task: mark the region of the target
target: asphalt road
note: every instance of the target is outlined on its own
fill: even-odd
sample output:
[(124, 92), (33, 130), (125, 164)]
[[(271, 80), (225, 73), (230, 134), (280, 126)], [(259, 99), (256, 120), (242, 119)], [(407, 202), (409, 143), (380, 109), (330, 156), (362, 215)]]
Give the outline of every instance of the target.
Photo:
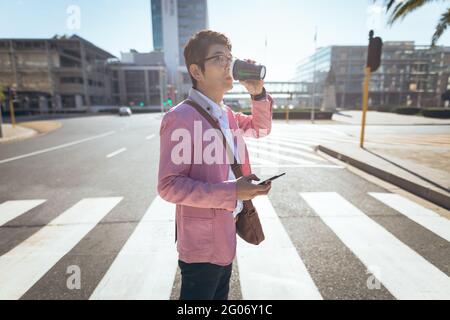
[[(0, 284), (0, 299), (177, 299), (179, 292), (180, 280), (173, 237), (174, 206), (160, 199), (156, 191), (159, 155), (159, 114), (143, 114), (130, 117), (107, 116), (62, 119), (62, 128), (42, 136), (0, 146)], [(256, 198), (256, 203), (267, 238), (261, 247), (252, 247), (239, 242), (232, 280), (230, 299), (388, 299), (427, 298), (450, 299), (450, 266), (449, 221), (402, 195), (395, 194), (338, 164), (316, 154), (312, 149), (323, 139), (357, 141), (359, 128), (349, 125), (287, 125), (277, 121), (269, 138), (258, 141), (248, 140), (254, 172), (262, 179), (286, 171), (286, 176), (274, 182), (269, 196)], [(448, 133), (448, 126), (369, 126), (367, 133), (372, 134)]]

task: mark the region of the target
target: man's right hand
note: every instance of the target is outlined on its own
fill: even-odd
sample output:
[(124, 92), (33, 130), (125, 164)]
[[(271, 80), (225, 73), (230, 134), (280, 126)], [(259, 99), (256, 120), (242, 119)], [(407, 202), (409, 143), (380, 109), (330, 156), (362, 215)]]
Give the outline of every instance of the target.
[(237, 186), (237, 198), (240, 200), (250, 200), (254, 198), (259, 195), (267, 195), (271, 188), (271, 182), (264, 185), (258, 185), (251, 182), (253, 180), (260, 181), (260, 179), (254, 174), (248, 176), (244, 176), (238, 179), (236, 184)]

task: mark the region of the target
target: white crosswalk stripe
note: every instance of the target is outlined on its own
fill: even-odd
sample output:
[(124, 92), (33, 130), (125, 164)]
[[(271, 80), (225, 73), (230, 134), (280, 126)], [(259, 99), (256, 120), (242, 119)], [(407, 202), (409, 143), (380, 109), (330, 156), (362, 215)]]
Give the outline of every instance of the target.
[(259, 148), (248, 146), (247, 148), (249, 152), (256, 154), (259, 158), (261, 154), (262, 155), (269, 156), (270, 161), (277, 160), (283, 160), (302, 165), (311, 165), (316, 164), (312, 161), (299, 159), (298, 157), (293, 157), (281, 154), (277, 152), (273, 152)]
[(327, 141), (328, 142), (337, 142), (354, 143), (358, 143), (358, 141), (354, 138), (346, 137), (348, 138), (342, 137), (335, 137), (331, 135), (317, 134), (306, 135), (304, 134), (300, 135), (288, 134), (280, 134), (278, 135), (271, 135), (275, 138), (284, 138), (297, 140), (299, 142), (306, 141), (323, 142)]
[(260, 142), (247, 141), (247, 145), (251, 146), (257, 149), (266, 149), (273, 152), (283, 152), (295, 155), (312, 160), (314, 160), (320, 162), (326, 162), (326, 160), (318, 156), (311, 152), (307, 152), (298, 150), (294, 148), (290, 148), (279, 146), (281, 145), (271, 144), (265, 143), (260, 141)]
[(3, 225), (17, 217), (36, 207), (47, 201), (44, 199), (38, 199), (36, 200), (15, 200), (7, 201), (1, 204), (0, 205), (0, 226)]
[(301, 145), (316, 146), (318, 143), (316, 141), (312, 141), (305, 138), (306, 139), (295, 138), (280, 136), (268, 136), (263, 139), (265, 139), (275, 141), (281, 141), (294, 143), (297, 145)]
[[(277, 163), (272, 161), (255, 156), (253, 153), (249, 153), (250, 163), (256, 163), (265, 166), (277, 166)], [(252, 167), (255, 167), (255, 165), (252, 165)]]
[(238, 239), (237, 257), (242, 295), (244, 299), (252, 299), (256, 300), (265, 299), (271, 299), (275, 300), (286, 299), (295, 299), (316, 300), (322, 298), (310, 275), (290, 239), (267, 196), (262, 196), (254, 199), (254, 204), (257, 209), (266, 238), (258, 247), (245, 243), (242, 239)]
[(317, 143), (309, 141), (302, 141), (298, 139), (282, 137), (278, 138), (269, 136), (259, 139), (247, 138), (245, 139), (251, 160), (256, 164), (251, 166), (254, 168), (266, 168), (270, 167), (283, 168), (322, 168), (343, 169), (344, 167), (329, 163), (328, 161), (315, 153), (313, 148)]
[(0, 300), (18, 299), (48, 271), (86, 235), (91, 230), (96, 226), (98, 222), (122, 200), (122, 197), (113, 197), (109, 198), (93, 198), (83, 199), (60, 215), (27, 239), (2, 256), (0, 256)]
[(373, 197), (399, 212), (420, 225), (446, 240), (450, 242), (450, 220), (447, 219), (439, 215), (431, 210), (421, 206), (418, 204), (397, 194), (387, 193), (368, 193)]
[(329, 135), (323, 136), (325, 135), (316, 135), (318, 134), (310, 135), (304, 135), (300, 136), (296, 135), (288, 135), (285, 134), (281, 135), (270, 135), (271, 139), (275, 140), (295, 142), (297, 144), (302, 144), (311, 145), (315, 146), (324, 143), (330, 143), (337, 142), (341, 143), (360, 144), (356, 139), (346, 138), (337, 138)]
[(264, 137), (266, 138), (259, 139), (255, 139), (249, 138), (245, 139), (246, 143), (248, 141), (252, 142), (254, 141), (258, 141), (263, 142), (269, 145), (281, 145), (285, 146), (292, 147), (298, 150), (303, 150), (309, 152), (313, 152), (314, 150), (315, 149), (311, 146), (313, 143), (306, 145), (301, 144), (297, 142), (289, 142), (277, 139), (269, 139), (269, 137)]
[(110, 299), (156, 299), (161, 300), (170, 298), (171, 291), (177, 268), (177, 255), (174, 237), (175, 205), (167, 202), (158, 196), (154, 200), (130, 237), (91, 296), (91, 300)]
[(390, 292), (398, 299), (450, 299), (450, 280), (448, 276), (402, 242), (337, 193), (333, 192), (318, 192), (314, 193), (299, 193), (308, 204), (324, 222), (339, 238), (361, 261)]
[[(399, 299), (450, 299), (450, 278), (442, 271), (393, 235), (336, 192), (305, 192), (299, 194), (321, 219), (343, 243), (365, 265), (393, 296)], [(174, 236), (175, 205), (167, 202), (156, 196), (118, 254), (90, 296), (91, 300), (112, 299), (170, 299), (177, 269), (177, 254)], [(258, 246), (249, 245), (238, 237), (237, 263), (241, 293), (244, 299), (322, 299), (319, 285), (314, 282), (297, 249), (291, 240), (268, 196), (258, 196), (254, 201), (267, 239)], [(85, 237), (123, 198), (111, 197), (82, 199), (27, 239), (0, 257), (0, 299), (19, 299), (37, 282), (51, 269)], [(371, 196), (444, 239), (448, 241), (450, 229), (449, 220), (397, 194), (370, 192)], [(42, 200), (20, 200), (6, 201), (0, 205), (0, 221), (8, 221), (47, 201)]]

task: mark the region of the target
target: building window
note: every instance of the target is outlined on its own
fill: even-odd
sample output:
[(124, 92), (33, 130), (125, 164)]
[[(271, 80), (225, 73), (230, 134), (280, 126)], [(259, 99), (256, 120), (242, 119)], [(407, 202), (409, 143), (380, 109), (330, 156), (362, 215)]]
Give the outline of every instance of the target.
[(83, 84), (83, 78), (79, 77), (61, 77), (60, 80), (61, 84)]
[(75, 96), (76, 95), (62, 95), (61, 98), (62, 108), (67, 109), (74, 108), (76, 107)]
[(126, 92), (132, 94), (144, 94), (145, 92), (145, 78), (144, 71), (125, 71), (125, 80)]

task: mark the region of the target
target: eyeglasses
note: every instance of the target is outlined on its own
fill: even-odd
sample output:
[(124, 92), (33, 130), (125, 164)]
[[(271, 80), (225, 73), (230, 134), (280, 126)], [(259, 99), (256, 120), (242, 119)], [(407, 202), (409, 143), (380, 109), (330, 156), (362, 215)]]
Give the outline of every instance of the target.
[(214, 60), (214, 62), (222, 67), (226, 67), (227, 65), (231, 64), (232, 60), (233, 60), (233, 56), (229, 56), (221, 54), (222, 55), (217, 55), (203, 59), (202, 61), (204, 62), (215, 59)]

